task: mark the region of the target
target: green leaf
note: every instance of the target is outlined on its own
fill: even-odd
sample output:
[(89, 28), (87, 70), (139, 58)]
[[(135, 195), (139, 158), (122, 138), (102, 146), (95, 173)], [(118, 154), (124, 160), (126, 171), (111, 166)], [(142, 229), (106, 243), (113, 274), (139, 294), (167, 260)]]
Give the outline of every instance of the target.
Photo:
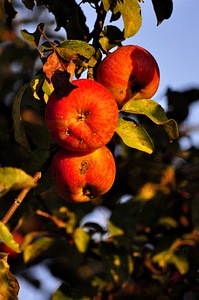
[(163, 125), (169, 136), (171, 141), (174, 139), (177, 139), (179, 135), (178, 126), (175, 120), (171, 119), (168, 119), (164, 110), (158, 103), (153, 100), (149, 99), (140, 99), (134, 100), (136, 99), (131, 99), (122, 107), (121, 111), (128, 113), (135, 114), (140, 114), (145, 115), (152, 120), (155, 124), (159, 125)]
[[(79, 288), (74, 289), (68, 284), (63, 283), (56, 291), (53, 295), (52, 294), (51, 300), (72, 300), (76, 299), (81, 300), (89, 300), (92, 298), (89, 296), (84, 296), (80, 294), (85, 293), (86, 293), (85, 289), (78, 289)], [(88, 293), (88, 288), (87, 291)]]
[(150, 154), (153, 152), (154, 148), (153, 142), (149, 135), (143, 127), (135, 122), (135, 121), (129, 118), (119, 118), (118, 123), (116, 130), (116, 132), (127, 146), (134, 148), (138, 150), (143, 151)]
[(102, 48), (105, 52), (107, 52), (114, 47), (119, 45), (124, 39), (124, 32), (119, 29), (115, 26), (107, 25), (109, 26), (105, 26), (103, 30), (100, 34), (99, 42)]
[(124, 231), (120, 228), (115, 225), (109, 220), (108, 223), (108, 227), (110, 235), (113, 236), (123, 235), (124, 233)]
[(73, 56), (78, 55), (82, 56), (87, 59), (89, 59), (95, 54), (95, 50), (93, 46), (90, 45), (86, 42), (79, 40), (66, 40), (64, 41), (56, 47), (56, 49), (59, 55), (64, 59), (68, 61), (70, 61)]
[(1, 222), (0, 223), (0, 240), (9, 247), (9, 248), (18, 253), (22, 252), (21, 251), (19, 247), (19, 244), (15, 241), (13, 236), (10, 232), (6, 225)]
[(26, 244), (27, 240), (31, 239), (31, 238), (34, 233), (31, 233), (25, 237), (25, 240), (23, 244), (22, 243), (23, 250), (23, 254), (24, 262), (27, 263), (31, 262), (32, 261), (38, 257), (44, 252), (50, 248), (50, 247), (54, 242), (54, 238), (44, 236), (43, 237), (41, 232), (34, 235), (38, 238), (33, 241), (33, 242), (27, 245)]
[(19, 189), (27, 188), (31, 188), (36, 186), (36, 184), (33, 178), (25, 172), (22, 170), (18, 168), (6, 167), (2, 167), (4, 168), (0, 168), (0, 196), (2, 196), (12, 189), (12, 190)]
[(37, 27), (36, 31), (32, 33), (28, 32), (26, 29), (22, 30), (20, 30), (20, 32), (22, 36), (26, 41), (28, 43), (32, 46), (36, 48), (37, 50), (39, 45), (39, 44), (42, 34), (40, 30), (39, 31), (39, 27), (42, 31), (44, 27), (44, 24), (42, 23), (40, 23)]
[(123, 19), (124, 27), (124, 37), (125, 39), (131, 37), (136, 34), (139, 30), (141, 26), (142, 23), (141, 10), (137, 0), (130, 0), (132, 1), (126, 0), (121, 1), (119, 0), (114, 1), (110, 0), (103, 0), (104, 7), (107, 12), (110, 8), (115, 16), (117, 13), (121, 13)]
[(183, 275), (188, 272), (189, 268), (189, 264), (186, 257), (181, 254), (179, 252), (175, 254), (170, 257), (169, 263), (172, 263), (174, 265), (181, 275)]
[(23, 96), (27, 89), (29, 85), (30, 84), (25, 84), (20, 90), (16, 96), (14, 100), (12, 111), (12, 115), (14, 124), (14, 135), (16, 142), (23, 146), (29, 151), (30, 151), (30, 147), (25, 131), (23, 122), (21, 116), (21, 101)]
[(41, 87), (43, 84), (45, 77), (45, 75), (43, 74), (38, 74), (31, 80), (30, 85), (31, 88), (33, 93), (33, 97), (38, 100), (40, 100), (41, 99), (39, 95), (39, 91), (41, 88)]
[(74, 241), (77, 248), (80, 253), (85, 253), (87, 249), (90, 239), (90, 238), (89, 234), (85, 232), (82, 228), (79, 227), (75, 229), (74, 234)]
[(170, 264), (174, 265), (179, 272), (179, 273), (183, 275), (184, 274), (188, 271), (189, 267), (188, 261), (187, 260), (183, 255), (178, 252), (180, 251), (175, 251), (171, 248), (168, 249), (163, 251), (157, 254), (152, 257), (152, 261), (153, 263), (157, 263), (160, 266), (158, 267), (164, 268), (168, 266)]
[(17, 280), (14, 275), (10, 272), (8, 263), (7, 262), (7, 258), (8, 256), (4, 253), (0, 253), (0, 299), (3, 300), (16, 300), (18, 299), (19, 285)]

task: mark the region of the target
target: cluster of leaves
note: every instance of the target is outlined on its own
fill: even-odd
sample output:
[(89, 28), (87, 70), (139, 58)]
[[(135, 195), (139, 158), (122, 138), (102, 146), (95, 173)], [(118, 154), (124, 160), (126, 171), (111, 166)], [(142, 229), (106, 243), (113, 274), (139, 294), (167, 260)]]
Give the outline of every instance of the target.
[[(0, 170), (0, 196), (1, 213), (0, 234), (1, 240), (16, 252), (20, 252), (18, 261), (14, 263), (16, 273), (21, 269), (49, 259), (48, 267), (52, 274), (62, 280), (63, 284), (52, 294), (52, 299), (130, 299), (182, 299), (185, 292), (198, 296), (198, 274), (199, 262), (197, 253), (199, 249), (198, 228), (198, 162), (197, 151), (193, 148), (182, 152), (177, 141), (169, 143), (178, 137), (177, 121), (179, 125), (187, 118), (190, 101), (198, 100), (198, 90), (181, 93), (168, 90), (167, 97), (170, 110), (167, 114), (153, 99), (145, 99), (129, 102), (123, 106), (115, 136), (109, 146), (116, 153), (117, 176), (113, 188), (105, 195), (89, 203), (80, 204), (68, 203), (59, 198), (52, 188), (49, 167), (53, 152), (52, 148), (53, 142), (46, 129), (44, 118), (45, 104), (56, 83), (65, 80), (69, 85), (69, 79), (73, 72), (78, 79), (86, 71), (91, 78), (103, 54), (121, 43), (124, 39), (137, 33), (141, 25), (140, 4), (136, 1), (119, 0), (113, 1), (82, 1), (80, 6), (74, 1), (23, 0), (26, 8), (33, 9), (35, 4), (46, 7), (55, 17), (57, 30), (62, 27), (66, 30), (68, 40), (51, 42), (44, 32), (44, 24), (39, 24), (33, 34), (24, 29), (20, 32), (26, 43), (16, 36), (13, 44), (21, 51), (13, 53), (19, 57), (23, 72), (12, 78), (12, 69), (5, 69), (5, 61), (9, 66), (13, 61), (13, 57), (9, 58), (7, 50), (2, 52), (1, 58), (4, 63), (1, 72), (8, 70), (7, 76), (12, 81), (12, 95), (16, 94), (12, 104), (7, 106), (6, 101), (11, 92), (10, 88), (1, 87), (3, 109), (0, 118), (1, 125), (0, 140), (3, 146), (0, 150), (0, 163), (4, 166)], [(0, 277), (5, 291), (4, 299), (17, 299), (18, 287), (16, 280), (10, 272), (6, 254), (0, 257), (1, 269)], [(172, 1), (161, 1), (152, 1), (158, 24), (165, 19), (169, 18), (172, 12)], [(97, 220), (81, 222), (86, 215), (99, 209), (99, 205), (110, 212), (110, 216), (102, 226)], [(87, 2), (96, 11), (96, 21), (92, 31), (87, 27), (84, 13), (81, 7)], [(103, 26), (107, 12), (111, 12), (111, 23), (122, 17), (124, 26), (123, 31), (113, 25)], [(9, 26), (15, 15), (15, 9), (10, 1), (4, 0)], [(11, 232), (17, 229), (24, 237), (20, 250)], [(34, 64), (38, 51), (43, 64), (41, 69), (33, 76)], [(41, 172), (42, 176), (35, 188), (35, 183), (40, 177), (31, 177)], [(132, 195), (127, 202), (120, 201), (127, 194)], [(25, 201), (19, 206), (25, 196), (15, 190), (20, 188), (26, 196)], [(29, 62), (28, 66), (24, 64), (24, 55)], [(189, 100), (179, 102), (179, 97)], [(180, 107), (180, 114), (176, 114)], [(16, 88), (20, 91), (15, 93)]]

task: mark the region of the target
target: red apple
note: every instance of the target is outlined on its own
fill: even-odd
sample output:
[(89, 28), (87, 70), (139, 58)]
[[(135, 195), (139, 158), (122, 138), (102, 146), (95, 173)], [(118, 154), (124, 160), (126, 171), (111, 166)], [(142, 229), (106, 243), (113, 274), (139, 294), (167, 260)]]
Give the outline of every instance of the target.
[(160, 78), (159, 68), (157, 63), (153, 56), (145, 49), (139, 46), (133, 45), (126, 45), (118, 48), (113, 52), (108, 54), (104, 60), (99, 64), (96, 75), (96, 80), (107, 88), (112, 94), (116, 100), (116, 101), (120, 109), (130, 98), (137, 99), (148, 99), (152, 97), (158, 89)]
[(81, 202), (86, 202), (105, 193), (110, 189), (114, 182), (116, 170), (115, 161), (112, 154), (109, 149), (105, 146), (104, 146), (94, 151), (89, 153), (81, 152), (76, 152), (68, 150), (61, 148), (55, 155), (52, 162), (51, 169), (52, 178), (55, 189), (60, 197), (68, 201)]
[(78, 88), (73, 89), (69, 94), (61, 99), (58, 99), (55, 92), (50, 96), (46, 106), (46, 122), (49, 132), (57, 143), (64, 148), (77, 151), (92, 151), (108, 143), (114, 134), (118, 120), (118, 108), (114, 98), (106, 88), (97, 82), (89, 79), (78, 79), (71, 82)]

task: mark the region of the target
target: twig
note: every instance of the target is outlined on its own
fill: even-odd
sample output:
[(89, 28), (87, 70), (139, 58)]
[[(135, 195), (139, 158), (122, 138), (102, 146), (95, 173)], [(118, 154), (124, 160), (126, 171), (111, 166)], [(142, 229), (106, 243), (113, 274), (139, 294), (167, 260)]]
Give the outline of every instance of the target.
[(104, 23), (107, 13), (104, 8), (103, 3), (102, 1), (99, 7), (97, 3), (97, 5), (96, 9), (97, 17), (95, 22), (93, 31), (91, 32), (89, 40), (92, 38), (93, 38), (93, 46), (97, 49), (99, 45), (99, 36), (103, 28)]
[[(24, 188), (19, 194), (9, 209), (4, 216), (1, 221), (3, 224), (7, 224), (10, 219), (13, 215), (17, 209), (23, 201), (31, 189), (32, 188)], [(39, 180), (40, 180), (44, 173), (46, 172), (50, 165), (52, 161), (53, 157), (59, 148), (58, 144), (57, 146), (56, 144), (55, 146), (50, 153), (49, 157), (46, 160), (42, 165), (39, 171), (36, 172), (33, 176), (33, 178), (36, 184)]]
[[(25, 198), (28, 193), (31, 189), (31, 187), (27, 188), (24, 188), (19, 194), (12, 205), (4, 216), (1, 221), (4, 224), (6, 224), (10, 219), (22, 202)], [(33, 177), (33, 178), (36, 184), (37, 183), (41, 177), (41, 172), (37, 172)]]

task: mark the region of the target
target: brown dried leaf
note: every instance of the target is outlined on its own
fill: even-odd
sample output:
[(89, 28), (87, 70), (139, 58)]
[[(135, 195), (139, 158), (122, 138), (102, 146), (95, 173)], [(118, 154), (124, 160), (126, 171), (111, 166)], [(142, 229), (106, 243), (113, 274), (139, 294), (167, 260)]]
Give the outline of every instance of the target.
[(67, 96), (74, 87), (71, 82), (75, 71), (76, 66), (74, 62), (72, 57), (70, 61), (63, 60), (55, 51), (53, 53), (49, 55), (46, 62), (43, 66), (43, 70), (46, 75), (46, 76), (52, 83), (56, 94), (59, 99), (60, 99), (65, 96)]
[(52, 77), (56, 71), (62, 71), (60, 72), (68, 71), (66, 72), (70, 73), (70, 79), (71, 81), (75, 70), (75, 65), (73, 61), (68, 62), (59, 57), (59, 55), (54, 51), (53, 53), (49, 55), (46, 62), (43, 66), (43, 70), (47, 77), (48, 78), (51, 80)]

